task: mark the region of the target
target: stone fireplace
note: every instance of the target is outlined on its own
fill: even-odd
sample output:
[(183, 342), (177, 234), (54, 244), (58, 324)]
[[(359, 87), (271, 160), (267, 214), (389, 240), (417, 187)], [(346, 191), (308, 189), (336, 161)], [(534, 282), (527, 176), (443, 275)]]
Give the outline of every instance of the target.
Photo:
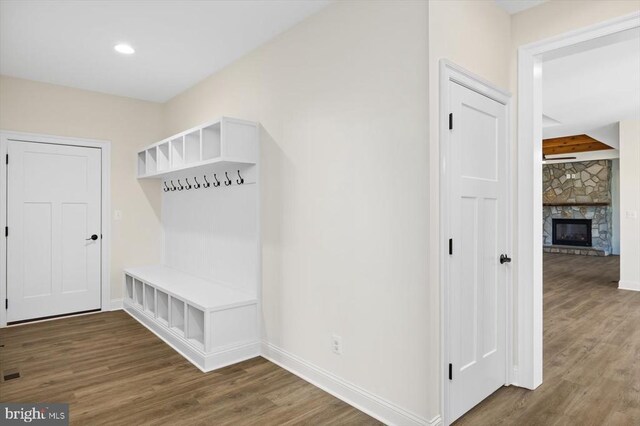
[(543, 243), (545, 252), (605, 256), (611, 253), (612, 216), (611, 201), (611, 160), (599, 160), (595, 161), (549, 164), (543, 165)]

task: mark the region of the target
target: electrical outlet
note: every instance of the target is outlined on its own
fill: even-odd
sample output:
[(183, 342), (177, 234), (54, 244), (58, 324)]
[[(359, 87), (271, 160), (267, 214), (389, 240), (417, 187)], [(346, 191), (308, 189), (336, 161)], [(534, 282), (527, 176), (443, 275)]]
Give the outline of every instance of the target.
[(577, 173), (576, 175), (575, 173), (570, 176), (574, 179), (578, 178), (577, 177)]
[(342, 355), (342, 338), (339, 336), (334, 334), (331, 336), (331, 340), (332, 352), (338, 355)]
[(113, 216), (113, 220), (117, 221), (122, 219), (122, 211), (120, 210), (114, 210)]

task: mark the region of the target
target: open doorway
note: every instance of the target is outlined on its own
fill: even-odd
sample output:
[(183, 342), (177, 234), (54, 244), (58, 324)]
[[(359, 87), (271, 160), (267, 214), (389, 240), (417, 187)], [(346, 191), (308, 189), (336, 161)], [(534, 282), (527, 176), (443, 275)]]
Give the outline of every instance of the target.
[[(639, 190), (620, 182), (620, 161), (631, 155), (620, 131), (628, 120), (640, 120), (640, 29), (636, 28), (581, 43), (542, 57), (542, 189), (543, 287), (543, 358), (544, 390), (560, 395), (569, 385), (573, 392), (583, 395), (580, 402), (583, 407), (609, 405), (613, 408), (618, 403), (601, 392), (606, 386), (606, 394), (623, 394), (634, 385), (624, 377), (638, 377), (630, 320), (635, 317), (640, 295), (619, 289), (621, 257), (634, 255), (621, 244), (620, 204)], [(615, 409), (592, 412), (590, 420), (603, 424), (633, 422), (631, 412), (621, 405)], [(566, 406), (567, 418), (582, 415)], [(617, 373), (626, 369), (629, 375)]]
[[(620, 123), (640, 118), (640, 28), (617, 32), (606, 37), (581, 43), (542, 58), (542, 150), (543, 154), (542, 177), (543, 246), (545, 321), (544, 328), (546, 345), (555, 334), (548, 324), (556, 324), (555, 315), (567, 315), (569, 311), (547, 309), (547, 304), (564, 307), (581, 305), (577, 301), (592, 305), (599, 302), (588, 299), (606, 288), (616, 292), (620, 278), (620, 200), (629, 196), (629, 185), (620, 186)], [(555, 355), (545, 350), (546, 359)], [(555, 300), (556, 295), (562, 295), (562, 300)]]
[[(545, 40), (520, 47), (518, 51), (518, 140), (517, 257), (517, 291), (516, 302), (518, 382), (521, 386), (535, 390), (543, 381), (543, 367), (546, 363), (543, 346), (543, 250), (545, 245), (543, 221), (543, 156), (544, 120), (549, 124), (553, 117), (544, 118), (544, 92), (543, 83), (545, 62), (557, 61), (595, 49), (602, 48), (632, 39), (637, 40), (640, 23), (640, 12), (605, 22)], [(612, 123), (622, 120), (618, 126), (620, 146), (624, 139), (627, 151), (630, 155), (621, 154), (622, 161), (626, 162), (626, 166), (620, 168), (631, 172), (620, 182), (634, 181), (640, 167), (640, 158), (636, 158), (637, 143), (631, 141), (639, 136), (634, 136), (635, 120), (625, 120), (615, 116), (618, 105), (609, 106), (599, 103), (587, 105), (587, 101), (579, 99), (580, 105), (576, 107), (582, 111), (579, 121), (595, 112), (601, 116), (589, 131), (600, 129), (594, 135), (604, 140), (599, 141), (611, 147), (615, 142), (603, 138), (603, 128), (611, 133)], [(627, 220), (621, 227), (620, 235), (627, 236), (628, 255), (625, 262), (625, 243), (621, 242), (621, 270), (627, 271), (624, 265), (629, 263), (640, 244), (640, 233), (635, 222)], [(605, 62), (600, 66), (601, 58), (592, 63), (582, 63), (582, 69), (575, 69), (573, 78), (579, 79), (592, 68), (607, 69), (612, 65)], [(602, 87), (606, 90), (612, 90), (602, 85), (603, 76), (597, 82), (583, 85), (580, 92), (584, 94)], [(633, 207), (620, 207), (624, 212), (620, 219), (626, 219), (637, 214), (637, 201), (633, 201)], [(640, 95), (630, 86), (620, 85), (617, 90), (623, 90), (627, 97), (636, 97)], [(585, 153), (583, 160), (611, 160), (615, 155), (605, 158), (589, 157)], [(586, 134), (575, 129), (572, 136)], [(631, 194), (627, 202), (638, 196)], [(612, 161), (610, 175), (615, 171)], [(621, 76), (614, 76), (613, 81), (618, 80)], [(584, 126), (586, 120), (576, 124)], [(560, 156), (574, 156), (565, 153)], [(625, 225), (629, 231), (625, 233)]]

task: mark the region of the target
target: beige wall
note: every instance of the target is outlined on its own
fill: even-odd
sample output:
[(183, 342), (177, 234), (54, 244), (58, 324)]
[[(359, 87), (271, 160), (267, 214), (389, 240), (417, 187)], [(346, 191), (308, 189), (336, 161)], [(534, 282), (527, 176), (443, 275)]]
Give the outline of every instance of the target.
[(640, 291), (640, 163), (640, 120), (626, 120), (620, 122), (620, 161), (619, 165), (620, 173), (620, 251), (621, 255), (620, 276), (620, 287)]
[[(166, 108), (167, 135), (222, 114), (254, 120), (262, 123), (262, 170), (263, 296), (265, 337), (271, 343), (428, 420), (439, 413), (437, 377), (432, 376), (438, 330), (430, 314), (430, 290), (427, 277), (427, 218), (428, 214), (427, 159), (427, 47), (427, 2), (337, 2), (169, 102)], [(340, 357), (331, 352), (331, 333), (342, 336), (344, 351)]]
[[(479, 1), (475, 0), (461, 1), (442, 0), (429, 2), (429, 116), (431, 125), (429, 131), (429, 180), (430, 214), (429, 226), (430, 256), (429, 280), (431, 292), (429, 309), (432, 315), (432, 321), (439, 324), (440, 306), (439, 281), (439, 246), (444, 236), (440, 236), (439, 211), (440, 186), (439, 147), (439, 102), (440, 98), (439, 83), (439, 60), (447, 59), (504, 89), (509, 88), (510, 32), (510, 17), (505, 11), (498, 7), (494, 1)], [(442, 360), (432, 365), (433, 372), (438, 378), (439, 367), (448, 361)], [(442, 398), (439, 392), (432, 402), (436, 402)], [(435, 356), (439, 359), (439, 347)]]
[(112, 211), (118, 209), (123, 211), (122, 221), (112, 221), (111, 276), (111, 288), (112, 300), (122, 298), (122, 269), (126, 266), (159, 262), (160, 255), (160, 229), (159, 220), (160, 190), (157, 182), (139, 181), (134, 177), (134, 162), (136, 149), (159, 139), (162, 133), (162, 105), (153, 103), (2, 76), (0, 80), (0, 129), (5, 130), (94, 139), (102, 139), (111, 141), (111, 193)]

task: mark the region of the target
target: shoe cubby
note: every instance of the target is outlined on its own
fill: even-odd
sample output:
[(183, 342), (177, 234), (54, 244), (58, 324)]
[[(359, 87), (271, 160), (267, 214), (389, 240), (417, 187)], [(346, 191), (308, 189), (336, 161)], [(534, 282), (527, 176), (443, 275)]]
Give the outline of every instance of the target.
[(172, 297), (170, 303), (171, 308), (170, 321), (170, 328), (175, 332), (182, 336), (186, 335), (185, 334), (185, 305), (183, 301)]
[(145, 284), (144, 287), (144, 311), (153, 316), (155, 315), (156, 308), (155, 303), (155, 290), (152, 286)]
[(203, 311), (190, 305), (187, 305), (187, 338), (190, 343), (201, 350), (204, 350), (204, 332), (205, 328), (204, 323), (205, 319), (205, 315)]
[(169, 322), (169, 298), (168, 294), (160, 290), (156, 290), (156, 299), (157, 313), (156, 311), (157, 320), (163, 324), (164, 326), (168, 326)]
[(133, 301), (134, 297), (133, 283), (133, 279), (130, 275), (125, 275), (125, 299), (129, 301)]
[(137, 307), (141, 308), (143, 307), (144, 299), (144, 284), (140, 281), (136, 279), (134, 279), (134, 303)]

